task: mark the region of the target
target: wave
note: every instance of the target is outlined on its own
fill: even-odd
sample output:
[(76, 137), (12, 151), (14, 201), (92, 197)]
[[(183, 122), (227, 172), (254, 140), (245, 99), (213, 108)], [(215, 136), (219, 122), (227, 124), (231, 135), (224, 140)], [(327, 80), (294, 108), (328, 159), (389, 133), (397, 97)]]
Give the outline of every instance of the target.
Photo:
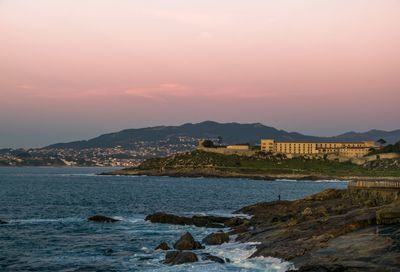
[(348, 183), (348, 181), (344, 180), (334, 179), (330, 179), (312, 180), (305, 180), (287, 179), (275, 179), (274, 181), (292, 182), (302, 182), (319, 183)]

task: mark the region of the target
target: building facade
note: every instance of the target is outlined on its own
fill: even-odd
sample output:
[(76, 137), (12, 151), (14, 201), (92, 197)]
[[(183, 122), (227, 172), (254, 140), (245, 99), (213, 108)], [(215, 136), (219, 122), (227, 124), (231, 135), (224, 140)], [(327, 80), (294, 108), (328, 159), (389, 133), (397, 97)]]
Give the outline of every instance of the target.
[(297, 141), (276, 141), (272, 139), (261, 139), (261, 150), (267, 152), (288, 154), (295, 155), (305, 155), (334, 154), (339, 156), (348, 157), (362, 157), (368, 154), (371, 148), (377, 147), (373, 141), (353, 142), (319, 142)]

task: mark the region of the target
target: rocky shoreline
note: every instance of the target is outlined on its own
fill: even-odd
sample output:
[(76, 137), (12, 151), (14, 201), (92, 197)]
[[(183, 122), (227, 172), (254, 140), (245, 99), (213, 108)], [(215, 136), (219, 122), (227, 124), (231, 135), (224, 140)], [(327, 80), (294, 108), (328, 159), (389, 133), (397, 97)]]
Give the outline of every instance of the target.
[[(239, 217), (223, 217), (205, 216), (183, 217), (171, 214), (157, 213), (147, 216), (146, 220), (155, 223), (186, 225), (217, 228), (224, 227), (230, 227), (229, 233), (215, 232), (209, 237), (205, 237), (202, 242), (208, 244), (220, 244), (228, 241), (229, 235), (237, 235), (236, 241), (243, 242), (259, 242), (256, 252), (250, 257), (274, 257), (292, 262), (299, 271), (400, 271), (400, 192), (395, 190), (373, 190), (349, 189), (345, 190), (329, 189), (320, 193), (295, 201), (278, 201), (254, 204), (241, 209), (236, 212), (252, 215), (251, 219)], [(174, 246), (174, 251), (167, 251), (165, 263), (173, 265), (189, 262), (194, 262), (198, 260), (196, 253), (191, 251), (202, 246), (200, 242), (192, 241), (191, 234), (185, 234), (181, 239), (190, 241), (183, 247)], [(222, 263), (228, 260), (220, 260), (215, 256), (208, 257)]]
[(172, 177), (213, 178), (241, 178), (257, 180), (277, 180), (281, 179), (290, 180), (309, 180), (313, 181), (320, 180), (337, 180), (354, 181), (361, 180), (365, 181), (372, 180), (385, 180), (389, 181), (394, 180), (399, 180), (399, 177), (383, 176), (331, 176), (313, 173), (311, 174), (283, 174), (261, 173), (240, 173), (227, 171), (223, 171), (210, 168), (195, 168), (159, 170), (155, 169), (151, 170), (146, 170), (128, 168), (102, 173), (98, 175), (137, 176), (159, 176)]

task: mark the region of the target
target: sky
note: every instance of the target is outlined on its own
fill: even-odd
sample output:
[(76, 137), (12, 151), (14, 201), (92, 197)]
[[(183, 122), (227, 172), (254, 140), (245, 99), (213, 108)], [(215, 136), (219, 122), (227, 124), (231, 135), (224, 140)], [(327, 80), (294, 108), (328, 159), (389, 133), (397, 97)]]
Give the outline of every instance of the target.
[(400, 129), (400, 0), (141, 0), (0, 0), (0, 147), (39, 147), (53, 143), (91, 138), (103, 133), (124, 129), (160, 125), (171, 125), (208, 120), (226, 122), (261, 123), (290, 131), (323, 136), (334, 135), (347, 131), (365, 131), (373, 128), (389, 130)]

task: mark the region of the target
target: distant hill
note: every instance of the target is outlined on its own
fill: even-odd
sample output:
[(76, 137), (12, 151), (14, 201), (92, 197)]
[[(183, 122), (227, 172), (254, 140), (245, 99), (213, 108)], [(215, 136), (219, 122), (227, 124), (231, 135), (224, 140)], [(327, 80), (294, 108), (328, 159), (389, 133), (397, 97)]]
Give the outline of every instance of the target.
[(195, 141), (204, 138), (212, 138), (223, 137), (223, 144), (243, 143), (258, 144), (261, 138), (271, 138), (279, 140), (317, 140), (323, 138), (305, 135), (298, 133), (280, 130), (257, 123), (251, 124), (227, 123), (219, 123), (211, 121), (207, 121), (195, 124), (189, 123), (179, 126), (163, 126), (133, 129), (128, 129), (113, 133), (105, 134), (95, 138), (85, 141), (78, 141), (67, 143), (59, 143), (47, 147), (52, 148), (75, 148), (79, 149), (86, 148), (103, 148), (119, 146), (127, 148), (137, 146), (138, 142), (166, 142), (179, 144), (183, 138), (187, 140), (191, 138)]
[(211, 121), (207, 121), (195, 124), (189, 123), (178, 126), (163, 126), (133, 129), (128, 129), (113, 133), (105, 134), (89, 140), (61, 143), (51, 145), (45, 148), (70, 148), (74, 149), (93, 148), (109, 148), (119, 146), (126, 148), (137, 148), (138, 146), (145, 145), (157, 144), (157, 146), (172, 145), (196, 144), (199, 139), (222, 137), (224, 144), (242, 143), (259, 144), (261, 138), (269, 138), (279, 140), (298, 140), (321, 141), (352, 141), (385, 139), (389, 143), (396, 143), (400, 138), (400, 130), (389, 132), (377, 130), (373, 130), (363, 133), (350, 132), (334, 137), (321, 137), (306, 135), (294, 132), (289, 132), (281, 130), (258, 123), (249, 124), (229, 123), (219, 123)]
[(400, 129), (398, 130), (389, 131), (377, 130), (372, 130), (365, 132), (348, 132), (331, 138), (341, 141), (358, 141), (367, 140), (376, 141), (380, 139), (384, 139), (388, 144), (392, 144), (398, 142), (400, 139)]

